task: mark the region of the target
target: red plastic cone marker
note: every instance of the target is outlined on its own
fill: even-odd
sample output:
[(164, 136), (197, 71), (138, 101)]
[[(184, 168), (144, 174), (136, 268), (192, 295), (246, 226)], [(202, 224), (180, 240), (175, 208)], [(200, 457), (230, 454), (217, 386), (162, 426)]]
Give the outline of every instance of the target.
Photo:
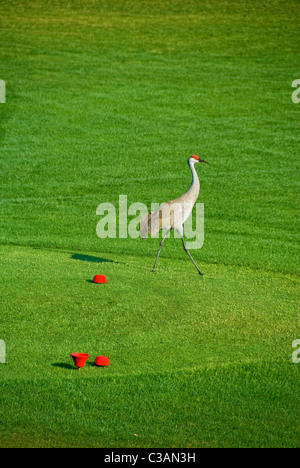
[(105, 276), (103, 275), (96, 275), (93, 280), (93, 282), (99, 284), (103, 284), (107, 283), (107, 280)]
[(74, 362), (74, 365), (79, 369), (84, 367), (87, 360), (90, 356), (90, 355), (82, 353), (72, 353), (71, 356)]
[(95, 362), (94, 362), (96, 366), (102, 367), (110, 365), (109, 364), (109, 359), (105, 356), (98, 356), (95, 360)]

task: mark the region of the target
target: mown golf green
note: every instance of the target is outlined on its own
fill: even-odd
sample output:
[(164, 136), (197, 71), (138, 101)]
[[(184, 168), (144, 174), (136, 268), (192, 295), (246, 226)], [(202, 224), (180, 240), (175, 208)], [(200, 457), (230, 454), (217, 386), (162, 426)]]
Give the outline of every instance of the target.
[[(6, 365), (0, 363), (0, 447), (299, 447), (299, 364), (292, 363), (293, 341), (300, 338), (299, 301), (299, 142), (300, 104), (292, 103), (292, 82), (299, 78), (300, 12), (297, 0), (247, 0), (93, 0), (83, 1), (2, 0), (0, 4), (0, 78), (6, 82), (6, 104), (0, 104), (1, 221), (0, 226), (1, 285), (0, 338), (7, 346)], [(189, 187), (191, 176), (186, 161), (194, 153), (212, 164), (196, 166), (202, 184), (199, 199), (205, 206), (205, 244), (192, 254), (206, 276), (200, 277), (183, 250), (179, 239), (166, 239), (155, 274), (151, 272), (159, 239), (98, 239), (96, 207), (104, 201), (118, 205), (119, 195), (128, 195), (128, 202), (158, 203), (178, 197)], [(70, 357), (72, 351), (92, 355), (85, 368), (77, 372)], [(96, 355), (108, 355), (111, 366), (99, 369), (92, 365)], [(97, 286), (90, 281), (97, 273), (107, 276), (107, 284)]]

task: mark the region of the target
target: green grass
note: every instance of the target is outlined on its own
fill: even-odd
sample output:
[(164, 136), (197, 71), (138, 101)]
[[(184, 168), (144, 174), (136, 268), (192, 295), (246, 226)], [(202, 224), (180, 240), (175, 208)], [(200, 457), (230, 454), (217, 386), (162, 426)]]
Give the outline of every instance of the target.
[[(0, 76), (7, 84), (7, 105), (0, 105), (0, 158), (1, 176), (0, 224), (1, 288), (0, 337), (7, 344), (7, 365), (0, 365), (0, 447), (299, 447), (299, 367), (291, 362), (292, 342), (299, 337), (299, 105), (293, 104), (291, 83), (299, 77), (300, 14), (297, 1), (226, 1), (166, 0), (136, 1), (130, 0), (76, 1), (9, 0), (0, 2)], [(185, 159), (194, 153), (211, 162), (211, 166), (197, 168), (202, 183), (199, 201), (205, 203), (205, 245), (193, 254), (206, 276), (199, 278), (177, 239), (166, 240), (156, 274), (151, 274), (158, 239), (98, 239), (96, 208), (102, 202), (118, 203), (119, 194), (128, 194), (128, 202), (161, 202), (179, 196), (191, 182)], [(88, 364), (80, 373), (73, 369), (69, 353), (76, 351), (109, 355), (111, 365), (101, 370)], [(89, 282), (98, 273), (107, 275), (108, 285), (97, 286)]]

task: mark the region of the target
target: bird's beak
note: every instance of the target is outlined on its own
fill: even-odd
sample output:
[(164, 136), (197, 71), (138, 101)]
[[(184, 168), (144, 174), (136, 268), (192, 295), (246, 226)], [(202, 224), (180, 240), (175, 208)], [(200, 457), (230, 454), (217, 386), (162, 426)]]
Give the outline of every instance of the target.
[(199, 159), (199, 163), (211, 164), (209, 162)]

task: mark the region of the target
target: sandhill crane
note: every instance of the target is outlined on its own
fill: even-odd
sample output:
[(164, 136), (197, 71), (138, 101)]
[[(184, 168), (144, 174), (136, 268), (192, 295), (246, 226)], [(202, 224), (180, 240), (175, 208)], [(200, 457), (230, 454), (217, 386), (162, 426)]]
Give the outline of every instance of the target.
[(149, 233), (152, 236), (156, 235), (159, 230), (163, 229), (167, 230), (163, 238), (160, 243), (154, 266), (152, 271), (155, 271), (158, 259), (165, 240), (171, 230), (177, 231), (182, 239), (183, 247), (200, 275), (202, 274), (186, 246), (183, 235), (183, 225), (184, 223), (190, 215), (198, 197), (200, 188), (198, 176), (194, 166), (197, 163), (211, 164), (201, 159), (196, 155), (192, 155), (188, 160), (188, 164), (193, 176), (192, 184), (186, 193), (175, 199), (165, 203), (159, 206), (156, 211), (148, 213), (140, 222), (140, 236), (145, 239)]

